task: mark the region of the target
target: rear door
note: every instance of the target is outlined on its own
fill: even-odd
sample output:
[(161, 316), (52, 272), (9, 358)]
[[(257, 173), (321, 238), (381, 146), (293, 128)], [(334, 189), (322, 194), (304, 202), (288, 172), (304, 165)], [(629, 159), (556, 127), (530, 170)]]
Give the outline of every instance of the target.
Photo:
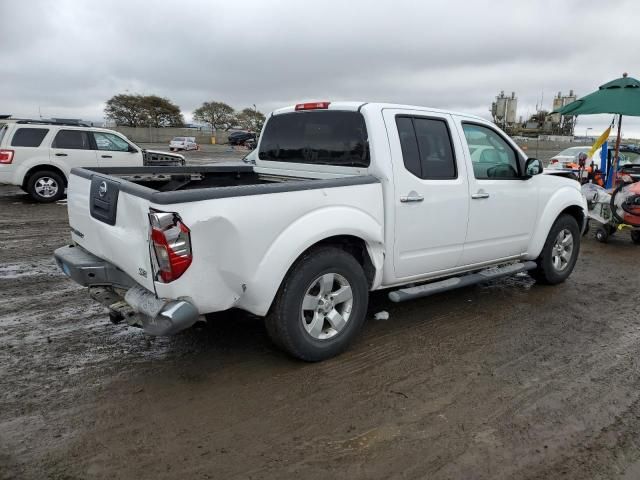
[(129, 166), (136, 166), (142, 164), (138, 159), (140, 155), (137, 148), (133, 147), (126, 141), (119, 136), (111, 133), (103, 132), (92, 132), (97, 150), (97, 159), (100, 167)]
[(77, 167), (93, 167), (98, 166), (96, 152), (92, 145), (91, 139), (88, 131), (80, 129), (62, 129), (58, 131), (53, 139), (50, 151), (50, 161), (61, 168), (68, 177), (71, 169)]
[(462, 120), (458, 125), (465, 141), (464, 153), (468, 161), (468, 172), (470, 196), (469, 223), (462, 261), (462, 265), (471, 265), (519, 256), (526, 251), (537, 218), (538, 200), (538, 192), (534, 182), (525, 181), (522, 174), (523, 162), (518, 152), (506, 137), (496, 129), (486, 124)]
[(394, 266), (397, 279), (404, 279), (454, 268), (460, 263), (466, 234), (469, 200), (466, 169), (460, 141), (457, 135), (451, 116), (447, 114), (395, 109), (384, 109), (383, 114), (389, 137), (393, 167), (396, 197), (394, 201), (395, 216)]

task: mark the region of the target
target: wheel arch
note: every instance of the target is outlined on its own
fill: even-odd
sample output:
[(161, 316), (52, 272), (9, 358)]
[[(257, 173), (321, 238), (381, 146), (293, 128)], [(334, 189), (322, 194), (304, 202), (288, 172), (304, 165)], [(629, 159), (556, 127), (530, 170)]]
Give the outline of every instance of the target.
[[(247, 286), (245, 293), (237, 306), (260, 316), (266, 315), (269, 311), (274, 299), (284, 280), (294, 265), (311, 250), (324, 246), (331, 245), (347, 251), (363, 266), (370, 291), (380, 286), (382, 279), (382, 268), (384, 259), (383, 232), (382, 226), (367, 214), (350, 209), (350, 225), (337, 226), (323, 232), (317, 230), (317, 224), (304, 220), (292, 225), (282, 233), (266, 253)], [(338, 207), (337, 211), (344, 211)], [(337, 218), (330, 216), (325, 218)]]
[(32, 175), (40, 171), (49, 171), (54, 172), (60, 175), (63, 179), (65, 189), (68, 185), (68, 181), (67, 177), (63, 171), (58, 167), (54, 165), (50, 164), (39, 164), (32, 167), (25, 173), (22, 184), (22, 188), (26, 189), (28, 182)]
[(540, 255), (550, 231), (553, 225), (561, 215), (566, 214), (576, 219), (580, 232), (582, 232), (584, 227), (587, 214), (587, 208), (586, 201), (580, 192), (572, 188), (562, 188), (557, 191), (547, 202), (546, 206), (537, 223), (529, 244), (527, 251), (526, 259), (534, 260)]

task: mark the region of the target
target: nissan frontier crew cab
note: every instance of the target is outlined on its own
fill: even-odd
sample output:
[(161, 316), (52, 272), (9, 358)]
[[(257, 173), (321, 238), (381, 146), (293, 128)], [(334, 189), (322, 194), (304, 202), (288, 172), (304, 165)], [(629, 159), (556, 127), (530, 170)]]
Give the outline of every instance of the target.
[(317, 361), (339, 354), (352, 342), (366, 319), (369, 291), (387, 289), (391, 301), (404, 301), (526, 270), (541, 283), (556, 284), (565, 281), (574, 269), (586, 220), (586, 203), (576, 181), (544, 174), (540, 160), (527, 157), (497, 126), (479, 117), (423, 107), (361, 102), (313, 102), (273, 111), (262, 129), (254, 165), (228, 165), (191, 167), (73, 168), (69, 179), (68, 206), (72, 243), (55, 251), (56, 262), (69, 277), (88, 287), (90, 295), (108, 307), (113, 321), (124, 320), (154, 335), (171, 334), (193, 325), (201, 315), (237, 308), (265, 318), (268, 334), (279, 347), (302, 360)]

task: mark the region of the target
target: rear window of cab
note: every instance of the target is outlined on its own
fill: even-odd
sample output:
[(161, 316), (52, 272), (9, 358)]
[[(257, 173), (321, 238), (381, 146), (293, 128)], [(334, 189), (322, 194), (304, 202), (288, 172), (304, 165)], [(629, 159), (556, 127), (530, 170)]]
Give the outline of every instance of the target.
[(268, 120), (260, 142), (259, 153), (259, 160), (282, 162), (353, 167), (369, 167), (370, 159), (365, 121), (360, 113), (352, 111), (317, 110), (313, 111), (294, 112), (275, 115)]

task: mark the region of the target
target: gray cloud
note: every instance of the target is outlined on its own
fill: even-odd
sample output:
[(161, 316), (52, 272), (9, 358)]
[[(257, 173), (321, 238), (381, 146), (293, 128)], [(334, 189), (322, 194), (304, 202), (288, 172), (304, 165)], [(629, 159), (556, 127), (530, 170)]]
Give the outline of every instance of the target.
[[(555, 92), (573, 90), (584, 95), (628, 69), (631, 76), (640, 76), (636, 56), (640, 34), (634, 21), (640, 13), (640, 4), (634, 0), (603, 3), (594, 1), (381, 1), (339, 1), (309, 2), (286, 0), (230, 2), (192, 1), (171, 2), (121, 1), (95, 2), (2, 0), (0, 6), (3, 27), (0, 31), (0, 112), (33, 117), (41, 107), (43, 115), (101, 119), (105, 100), (122, 91), (167, 95), (188, 114), (204, 100), (223, 100), (239, 109), (254, 103), (264, 111), (307, 99), (356, 99), (418, 104), (466, 111), (487, 116), (491, 100), (501, 90), (518, 93), (520, 114), (532, 113), (543, 92), (547, 109)], [(600, 128), (609, 118), (580, 118), (580, 126)], [(624, 132), (640, 136), (640, 121), (629, 120)]]

